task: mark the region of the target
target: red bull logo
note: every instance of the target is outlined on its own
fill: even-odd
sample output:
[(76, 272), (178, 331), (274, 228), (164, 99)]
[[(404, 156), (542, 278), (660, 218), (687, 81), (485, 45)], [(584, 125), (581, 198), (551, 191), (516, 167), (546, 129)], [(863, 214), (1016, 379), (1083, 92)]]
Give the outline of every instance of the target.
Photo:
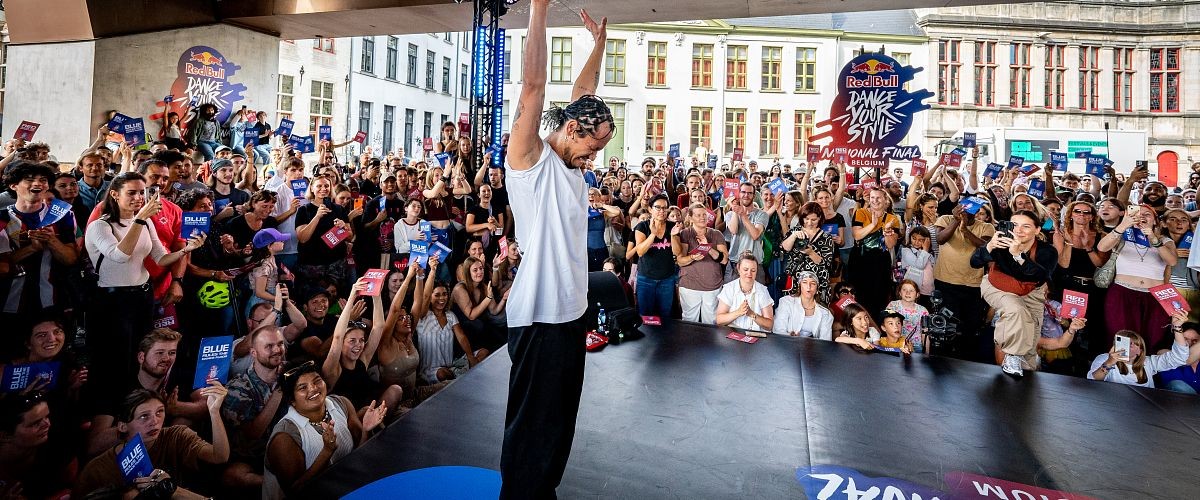
[(190, 62), (197, 62), (205, 66), (209, 66), (223, 62), (222, 58), (218, 57), (207, 51), (204, 51), (198, 54), (194, 52), (190, 53)]
[(850, 73), (864, 73), (870, 75), (874, 75), (881, 72), (894, 72), (895, 70), (894, 65), (873, 59), (871, 59), (862, 63), (854, 65), (851, 69)]

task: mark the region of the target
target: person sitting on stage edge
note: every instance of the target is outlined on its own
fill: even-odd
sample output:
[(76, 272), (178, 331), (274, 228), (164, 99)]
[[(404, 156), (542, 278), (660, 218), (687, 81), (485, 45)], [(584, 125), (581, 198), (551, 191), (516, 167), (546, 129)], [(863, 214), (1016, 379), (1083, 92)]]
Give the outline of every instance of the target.
[[(1157, 386), (1172, 391), (1193, 394), (1200, 392), (1200, 377), (1197, 372), (1197, 368), (1200, 363), (1200, 358), (1189, 357), (1189, 363), (1171, 370), (1159, 373)], [(1200, 342), (1200, 324), (1193, 322), (1188, 322), (1181, 325), (1182, 334), (1190, 349)], [(1166, 350), (1158, 352), (1163, 355)]]
[(833, 340), (832, 328), (834, 319), (832, 313), (818, 302), (816, 296), (819, 289), (817, 275), (810, 271), (802, 271), (797, 275), (791, 294), (780, 298), (777, 314), (773, 320), (772, 332), (777, 334)]
[(984, 300), (995, 309), (997, 317), (995, 331), (996, 357), (1005, 373), (1021, 377), (1024, 366), (1035, 371), (1039, 365), (1036, 348), (1043, 320), (1043, 311), (1047, 290), (1046, 283), (1050, 280), (1058, 259), (1058, 254), (1052, 245), (1037, 239), (1043, 220), (1032, 211), (1021, 211), (1012, 215), (1009, 231), (1001, 230), (983, 246), (977, 249), (970, 259), (971, 267), (989, 269), (980, 287)]
[(773, 301), (766, 286), (756, 280), (759, 265), (757, 259), (749, 252), (744, 252), (737, 261), (738, 278), (722, 286), (718, 296), (718, 303), (716, 313), (716, 325), (721, 326), (729, 326), (735, 328), (770, 332), (773, 325)]
[(1168, 352), (1146, 356), (1147, 345), (1141, 334), (1128, 330), (1117, 331), (1116, 336), (1124, 336), (1130, 339), (1128, 353), (1118, 352), (1115, 343), (1108, 353), (1097, 356), (1093, 362), (1089, 374), (1092, 379), (1151, 388), (1155, 388), (1154, 378), (1156, 374), (1200, 361), (1200, 343), (1190, 345), (1183, 333), (1188, 314), (1180, 309), (1171, 318), (1171, 329), (1175, 341)]

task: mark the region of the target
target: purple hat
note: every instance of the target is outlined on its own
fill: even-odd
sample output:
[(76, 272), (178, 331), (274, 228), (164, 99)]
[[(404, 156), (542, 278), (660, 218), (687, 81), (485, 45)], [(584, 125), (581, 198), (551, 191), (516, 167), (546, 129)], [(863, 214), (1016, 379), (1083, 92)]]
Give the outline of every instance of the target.
[(255, 235), (252, 240), (254, 248), (264, 248), (276, 242), (286, 242), (291, 239), (291, 235), (279, 232), (278, 230), (271, 228), (259, 230)]

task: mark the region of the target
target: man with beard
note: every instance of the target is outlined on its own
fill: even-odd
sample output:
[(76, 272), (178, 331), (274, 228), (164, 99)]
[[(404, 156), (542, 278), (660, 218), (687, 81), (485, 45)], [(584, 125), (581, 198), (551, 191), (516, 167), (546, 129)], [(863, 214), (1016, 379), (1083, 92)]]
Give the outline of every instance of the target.
[(208, 189), (205, 185), (195, 180), (191, 159), (177, 151), (167, 150), (154, 155), (153, 159), (166, 165), (168, 172), (167, 178), (161, 187), (161, 195), (174, 201), (181, 192), (191, 189)]
[[(760, 267), (757, 276), (760, 282), (767, 284), (767, 277), (761, 265), (764, 254), (762, 238), (769, 218), (766, 213), (755, 206), (754, 201), (758, 190), (751, 182), (743, 182), (739, 187), (738, 196), (727, 205), (721, 218), (724, 234), (726, 240), (729, 244), (729, 255), (739, 258), (744, 253), (751, 253)], [(736, 259), (730, 257), (730, 264), (726, 270), (724, 282), (728, 283), (738, 278)]]
[(93, 416), (88, 438), (88, 456), (94, 455), (107, 448), (115, 445), (119, 439), (114, 417), (117, 413), (122, 395), (138, 388), (154, 392), (166, 403), (168, 419), (180, 418), (197, 422), (208, 413), (203, 397), (194, 403), (179, 400), (179, 380), (188, 379), (183, 385), (188, 385), (191, 374), (175, 373), (176, 377), (171, 377), (177, 356), (178, 345), (182, 337), (181, 333), (165, 328), (158, 328), (148, 333), (142, 338), (136, 358), (139, 368), (136, 378), (116, 387), (96, 387), (91, 396), (97, 398), (83, 407), (99, 409), (100, 413)]
[(186, 129), (187, 131), (186, 141), (197, 146), (207, 162), (214, 158), (216, 149), (220, 146), (219, 140), (221, 125), (216, 119), (217, 107), (211, 103), (206, 103), (199, 106), (194, 117), (189, 123)]
[(906, 201), (904, 195), (904, 189), (901, 185), (900, 181), (893, 179), (884, 181), (884, 186), (893, 201), (892, 210), (895, 215), (902, 220), (906, 209)]
[(109, 178), (106, 177), (107, 161), (103, 155), (93, 150), (83, 154), (79, 160), (79, 197), (90, 212), (97, 205), (100, 195), (107, 190)]
[(1148, 168), (1135, 168), (1130, 174), (1129, 178), (1121, 188), (1118, 198), (1127, 203), (1132, 199), (1138, 199), (1137, 203), (1149, 206), (1154, 209), (1157, 215), (1161, 217), (1166, 210), (1167, 187), (1160, 181), (1147, 181), (1138, 191), (1137, 196), (1130, 197), (1137, 184), (1147, 179), (1149, 175)]
[[(369, 200), (364, 204), (362, 216), (353, 220), (355, 234), (359, 236), (352, 247), (357, 273), (360, 277), (373, 268), (390, 269), (391, 251), (394, 247), (393, 236), (395, 221), (402, 219), (405, 215), (405, 201), (398, 196), (398, 184), (396, 175), (389, 174), (381, 181), (382, 194)], [(382, 251), (389, 248), (388, 252)]]
[(251, 369), (229, 381), (227, 395), (222, 408), (222, 415), (231, 429), (232, 462), (223, 474), (223, 482), (227, 487), (257, 491), (261, 486), (267, 439), (272, 421), (281, 403), (282, 393), (278, 384), (287, 348), (287, 342), (280, 328), (271, 324), (255, 328), (246, 340), (250, 345)]

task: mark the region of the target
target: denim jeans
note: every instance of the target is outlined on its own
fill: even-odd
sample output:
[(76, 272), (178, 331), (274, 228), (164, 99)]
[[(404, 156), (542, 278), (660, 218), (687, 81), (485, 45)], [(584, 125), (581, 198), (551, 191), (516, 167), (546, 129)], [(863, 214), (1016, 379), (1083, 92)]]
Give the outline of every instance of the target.
[(639, 274), (637, 278), (636, 294), (638, 311), (640, 315), (658, 316), (663, 319), (668, 319), (671, 313), (675, 291), (675, 287), (678, 277), (674, 275), (660, 280), (651, 279)]
[(206, 161), (209, 161), (213, 159), (215, 154), (215, 149), (220, 146), (220, 143), (216, 141), (209, 141), (197, 140), (197, 146)]
[(262, 144), (254, 147), (255, 163), (261, 165), (265, 165), (270, 164), (272, 147), (268, 144)]

